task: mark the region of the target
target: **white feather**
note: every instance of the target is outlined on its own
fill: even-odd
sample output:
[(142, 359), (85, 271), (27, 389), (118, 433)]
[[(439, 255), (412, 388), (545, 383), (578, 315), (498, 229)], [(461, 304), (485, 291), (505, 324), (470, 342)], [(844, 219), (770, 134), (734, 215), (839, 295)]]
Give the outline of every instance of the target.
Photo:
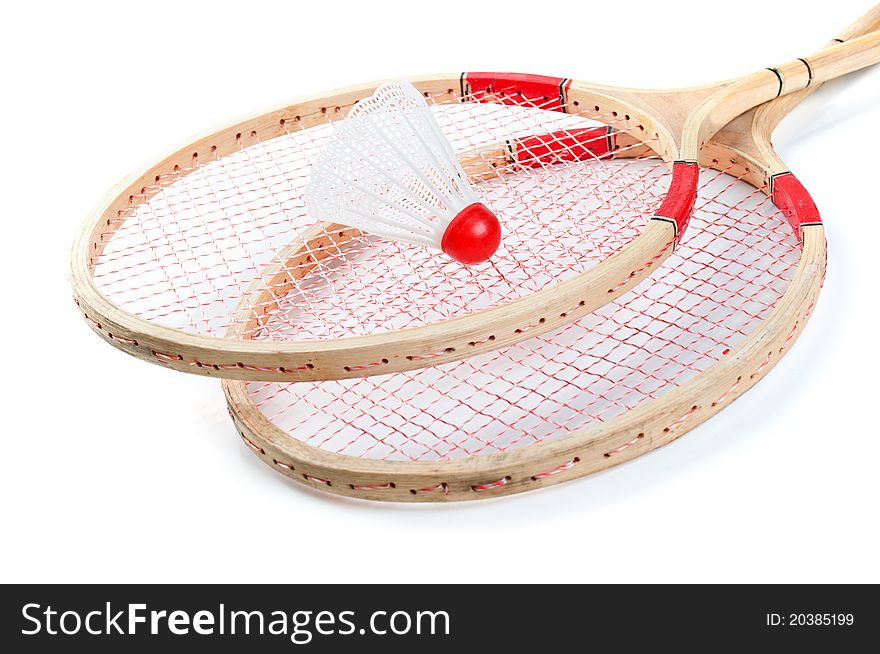
[(456, 156), (423, 97), (408, 81), (384, 83), (369, 97), (357, 102), (345, 120), (338, 123), (325, 149), (313, 163), (310, 182), (305, 191), (306, 206), (311, 216), (321, 221), (340, 223), (396, 240), (439, 248), (442, 237), (450, 221), (463, 209), (477, 200)]

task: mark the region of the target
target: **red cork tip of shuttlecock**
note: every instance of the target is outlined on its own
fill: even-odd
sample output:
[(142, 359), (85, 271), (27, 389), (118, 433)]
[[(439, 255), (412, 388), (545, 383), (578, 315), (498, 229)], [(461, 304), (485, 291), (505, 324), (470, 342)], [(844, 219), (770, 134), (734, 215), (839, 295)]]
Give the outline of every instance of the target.
[(501, 238), (501, 231), (500, 224), (494, 213), (481, 203), (473, 203), (458, 213), (449, 224), (441, 240), (441, 250), (461, 263), (468, 265), (480, 263), (487, 260), (495, 253), (499, 246)]

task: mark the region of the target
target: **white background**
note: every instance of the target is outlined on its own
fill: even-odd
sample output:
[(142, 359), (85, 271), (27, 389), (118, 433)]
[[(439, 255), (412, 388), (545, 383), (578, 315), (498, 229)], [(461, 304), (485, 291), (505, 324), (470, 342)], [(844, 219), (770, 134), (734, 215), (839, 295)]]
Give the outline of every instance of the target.
[(716, 81), (811, 52), (869, 7), (868, 0), (836, 0), (832, 3), (741, 1), (734, 3), (629, 1), (622, 3), (482, 1), (406, 2), (152, 2), (6, 3), (2, 11), (2, 258), (4, 404), (0, 461), (0, 581), (286, 581), (587, 581), (880, 582), (878, 379), (878, 300), (880, 68), (825, 87), (777, 130), (776, 146), (816, 198), (829, 229), (830, 269), (818, 308), (797, 345), (761, 384), (716, 417), (666, 448), (598, 475), (540, 492), (485, 502), (440, 506), (379, 505), (315, 494), (273, 472), (247, 450), (229, 423), (218, 381), (170, 372), (123, 355), (94, 337), (73, 305), (67, 279), (67, 250), (82, 219), (110, 186), (141, 163), (219, 122), (311, 92), (377, 78), (472, 69), (535, 72), (630, 86), (665, 87)]

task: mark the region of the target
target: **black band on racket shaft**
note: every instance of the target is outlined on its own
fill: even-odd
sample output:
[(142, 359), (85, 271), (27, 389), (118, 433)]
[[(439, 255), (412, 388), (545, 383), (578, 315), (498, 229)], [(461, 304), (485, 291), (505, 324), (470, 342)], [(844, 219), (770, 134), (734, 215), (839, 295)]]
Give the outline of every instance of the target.
[(783, 78), (780, 72), (775, 68), (770, 67), (766, 69), (774, 73), (778, 80), (779, 85), (778, 90), (776, 97), (778, 97), (782, 94), (783, 86)]
[(615, 144), (615, 137), (616, 131), (613, 127), (609, 125), (606, 129), (606, 146), (609, 153), (612, 153), (616, 149)]
[(568, 113), (567, 106), (567, 99), (565, 90), (571, 81), (569, 78), (565, 78), (560, 81), (558, 87), (558, 91), (559, 95), (560, 105), (562, 113)]
[(813, 80), (813, 72), (811, 67), (809, 63), (806, 59), (802, 58), (797, 58), (797, 60), (802, 62), (805, 66), (808, 72), (808, 81), (805, 88), (808, 88), (811, 84)]

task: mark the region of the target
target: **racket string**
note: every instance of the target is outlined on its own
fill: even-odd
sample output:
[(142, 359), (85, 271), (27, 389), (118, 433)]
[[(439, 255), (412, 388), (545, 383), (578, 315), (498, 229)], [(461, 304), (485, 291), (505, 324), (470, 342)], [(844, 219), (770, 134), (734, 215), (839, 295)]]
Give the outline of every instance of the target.
[[(607, 307), (553, 333), (499, 351), (424, 370), (354, 380), (293, 384), (252, 382), (247, 385), (254, 402), (280, 429), (307, 443), (339, 453), (389, 460), (441, 460), (500, 452), (558, 436), (609, 419), (668, 392), (726, 356), (770, 312), (792, 278), (801, 251), (788, 226), (783, 215), (761, 191), (725, 173), (705, 174), (688, 237), (659, 272)], [(670, 431), (687, 421), (695, 412), (693, 408), (670, 420)]]
[[(581, 271), (628, 245), (664, 194), (669, 175), (664, 162), (637, 157), (613, 162), (596, 159), (579, 166), (542, 164), (510, 174), (499, 171), (479, 186), (505, 211), (513, 234), (508, 238), (507, 256), (496, 258), (489, 273), (465, 269), (427, 250), (359, 235), (327, 255), (306, 242), (301, 250), (313, 260), (285, 267), (294, 285), (277, 290), (265, 285), (266, 306), (254, 306), (249, 318), (260, 317), (259, 339), (333, 338), (427, 324), (528, 295)], [(119, 218), (121, 225), (103, 234), (104, 247), (94, 260), (94, 278), (104, 294), (124, 309), (154, 322), (194, 333), (221, 336), (242, 316), (235, 311), (238, 299), (290, 239), (309, 225), (301, 195), (309, 175), (309, 162), (321, 149), (341, 112), (332, 109), (322, 116), (325, 124), (304, 129), (302, 119), (284, 121), (285, 136), (261, 142), (253, 135), (238, 138), (239, 152), (223, 157), (202, 154), (144, 189)], [(462, 104), (443, 104), (437, 108), (438, 119), (458, 152), (474, 150), (508, 139), (547, 131), (561, 159), (576, 157), (565, 137), (569, 130), (596, 123), (583, 118), (540, 109), (544, 103), (523, 102), (520, 106), (477, 104), (466, 98)], [(482, 153), (477, 161), (487, 169), (495, 162)], [(584, 176), (593, 181), (591, 189), (577, 188)]]
[[(670, 177), (665, 162), (644, 154), (645, 140), (619, 148), (612, 159), (597, 157), (578, 161), (568, 136), (597, 122), (582, 116), (542, 110), (539, 103), (446, 103), (449, 94), (440, 94), (435, 112), (456, 151), (477, 154), (468, 172), (476, 177), (478, 193), (499, 210), (509, 231), (491, 266), (471, 271), (424, 249), (357, 234), (337, 243), (325, 229), (301, 244), (298, 256), (280, 261), (279, 252), (310, 227), (301, 194), (309, 178), (309, 162), (320, 152), (341, 112), (331, 108), (314, 128), (295, 118), (284, 121), (285, 136), (260, 142), (253, 134), (239, 137), (237, 153), (222, 157), (201, 153), (190, 165), (167, 174), (132, 198), (130, 206), (110, 222), (94, 262), (96, 283), (113, 302), (141, 317), (194, 333), (222, 336), (231, 325), (259, 318), (253, 337), (277, 340), (333, 338), (427, 324), (528, 295), (584, 270), (631, 243), (666, 192)], [(782, 215), (760, 191), (731, 175), (732, 169), (705, 175), (688, 235), (661, 271), (611, 305), (549, 335), (439, 368), (320, 384), (248, 384), (259, 408), (292, 437), (331, 451), (379, 459), (436, 460), (499, 452), (552, 438), (626, 412), (678, 386), (728, 354), (772, 308), (790, 281), (800, 250)], [(525, 147), (518, 162), (496, 146), (543, 133), (555, 160)], [(263, 300), (241, 314), (235, 312), (241, 296), (257, 279), (263, 283)], [(644, 137), (627, 120), (609, 113), (599, 121)], [(283, 282), (261, 277), (274, 259)]]

